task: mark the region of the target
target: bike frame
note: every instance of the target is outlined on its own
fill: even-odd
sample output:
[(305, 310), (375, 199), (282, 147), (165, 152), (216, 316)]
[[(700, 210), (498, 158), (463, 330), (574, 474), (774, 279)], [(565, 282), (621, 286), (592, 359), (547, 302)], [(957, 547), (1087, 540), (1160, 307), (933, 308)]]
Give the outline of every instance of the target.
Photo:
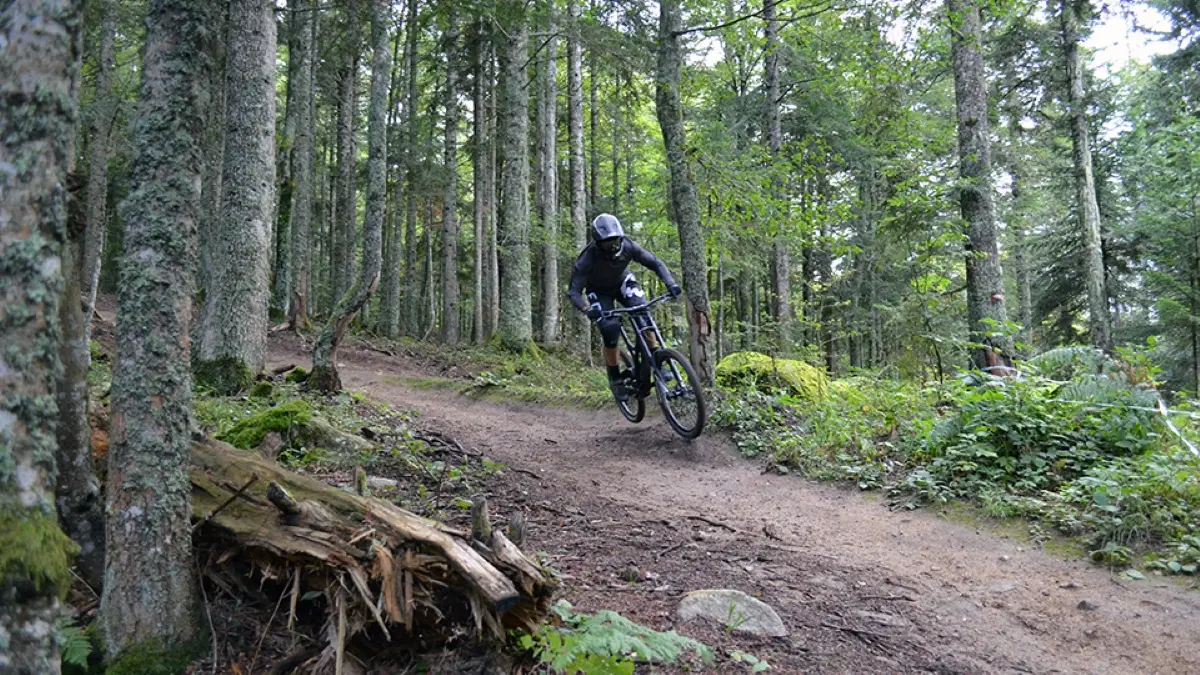
[[(641, 396), (649, 395), (648, 376), (653, 371), (655, 375), (655, 384), (661, 388), (661, 378), (657, 376), (657, 369), (654, 364), (653, 353), (648, 344), (644, 334), (646, 330), (652, 330), (660, 347), (665, 346), (665, 341), (650, 311), (657, 304), (670, 300), (672, 296), (665, 294), (639, 306), (628, 308), (615, 308), (602, 313), (602, 319), (627, 317), (636, 335), (637, 348), (636, 349), (626, 330), (624, 321), (621, 325), (622, 339), (634, 362), (634, 376), (637, 381)], [(647, 365), (645, 369), (640, 367), (643, 362)], [(667, 392), (659, 392), (665, 397)], [(679, 373), (675, 373), (677, 380)]]

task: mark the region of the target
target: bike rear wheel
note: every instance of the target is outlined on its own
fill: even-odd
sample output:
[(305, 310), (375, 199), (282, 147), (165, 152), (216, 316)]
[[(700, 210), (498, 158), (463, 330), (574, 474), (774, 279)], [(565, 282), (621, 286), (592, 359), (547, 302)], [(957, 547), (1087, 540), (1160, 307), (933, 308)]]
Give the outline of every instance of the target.
[(641, 393), (640, 387), (636, 381), (636, 376), (633, 362), (626, 350), (622, 349), (620, 353), (623, 368), (632, 375), (626, 382), (627, 401), (616, 400), (617, 405), (624, 418), (633, 423), (639, 423), (645, 416), (645, 400)]
[(678, 351), (671, 349), (661, 349), (655, 355), (656, 376), (659, 402), (667, 421), (677, 434), (686, 439), (693, 439), (699, 436), (706, 422), (706, 405), (699, 379), (690, 363)]

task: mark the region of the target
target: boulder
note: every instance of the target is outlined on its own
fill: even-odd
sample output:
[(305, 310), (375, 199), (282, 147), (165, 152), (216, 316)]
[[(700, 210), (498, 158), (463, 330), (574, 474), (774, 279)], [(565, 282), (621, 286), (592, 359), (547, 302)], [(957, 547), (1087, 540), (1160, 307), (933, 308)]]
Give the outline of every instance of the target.
[(728, 355), (717, 364), (716, 377), (718, 384), (729, 387), (751, 387), (769, 390), (784, 389), (806, 400), (813, 401), (825, 396), (828, 389), (828, 381), (823, 371), (805, 362), (792, 359), (776, 358), (756, 352), (745, 351)]
[(771, 637), (783, 637), (788, 635), (788, 631), (777, 613), (767, 604), (740, 591), (725, 589), (706, 589), (691, 592), (683, 597), (677, 610), (677, 616), (680, 621), (685, 623), (699, 618), (714, 621), (733, 631)]

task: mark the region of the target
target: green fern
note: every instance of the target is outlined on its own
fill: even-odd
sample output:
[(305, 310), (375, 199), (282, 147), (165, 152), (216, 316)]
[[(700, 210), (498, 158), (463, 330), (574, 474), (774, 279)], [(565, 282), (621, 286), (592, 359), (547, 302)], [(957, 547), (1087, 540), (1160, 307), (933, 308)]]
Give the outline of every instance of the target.
[(1028, 360), (1026, 364), (1037, 374), (1047, 377), (1063, 380), (1073, 379), (1083, 375), (1106, 375), (1120, 371), (1118, 363), (1104, 352), (1089, 346), (1065, 346), (1049, 350)]
[(1111, 375), (1083, 375), (1057, 389), (1056, 398), (1068, 401), (1085, 401), (1091, 403), (1153, 407), (1157, 401), (1157, 394), (1150, 390), (1133, 385), (1123, 373), (1115, 373)]
[(673, 632), (659, 632), (631, 621), (615, 612), (603, 610), (591, 615), (575, 613), (569, 603), (562, 601), (554, 605), (554, 610), (563, 623), (562, 627), (547, 627), (536, 638), (528, 635), (521, 636), (518, 646), (533, 652), (555, 672), (591, 675), (632, 675), (635, 661), (662, 663), (673, 663), (688, 653), (695, 653), (707, 663), (713, 660), (712, 650), (703, 644)]
[(85, 628), (64, 622), (59, 623), (58, 629), (62, 645), (61, 658), (63, 664), (83, 669), (88, 669), (88, 660), (92, 650), (90, 638)]

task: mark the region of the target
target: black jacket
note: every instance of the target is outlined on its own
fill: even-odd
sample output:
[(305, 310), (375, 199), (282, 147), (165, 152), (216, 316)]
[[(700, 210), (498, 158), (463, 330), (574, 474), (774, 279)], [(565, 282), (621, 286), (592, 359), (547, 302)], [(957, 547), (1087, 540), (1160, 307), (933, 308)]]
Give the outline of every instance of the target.
[(599, 250), (594, 242), (588, 244), (579, 255), (573, 266), (573, 271), (567, 294), (573, 304), (582, 311), (586, 311), (589, 305), (584, 295), (584, 290), (602, 295), (618, 295), (622, 284), (627, 275), (630, 262), (635, 261), (654, 271), (668, 287), (676, 283), (666, 265), (651, 253), (630, 239), (626, 237), (618, 254), (610, 257)]

